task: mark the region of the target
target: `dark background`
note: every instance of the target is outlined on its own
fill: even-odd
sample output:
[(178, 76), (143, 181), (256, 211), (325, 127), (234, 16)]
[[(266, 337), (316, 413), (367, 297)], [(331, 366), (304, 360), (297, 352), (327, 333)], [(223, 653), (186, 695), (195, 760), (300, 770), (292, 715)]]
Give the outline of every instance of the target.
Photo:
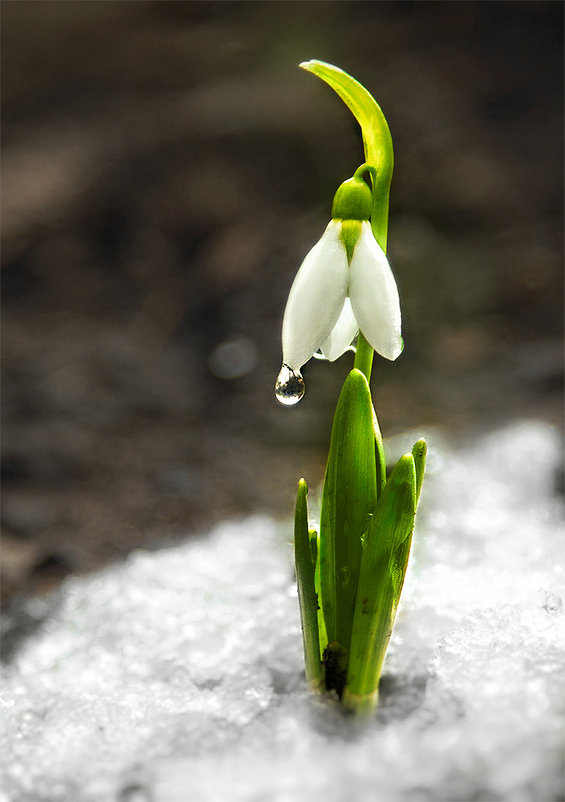
[(300, 61), (318, 57), (344, 67), (371, 90), (387, 115), (396, 147), (388, 250), (401, 290), (406, 350), (396, 364), (377, 359), (372, 386), (384, 434), (435, 428), (458, 442), (522, 415), (560, 423), (562, 366), (563, 4), (554, 2), (3, 2), (2, 7), (3, 125), (3, 517), (4, 601), (44, 591), (70, 572), (82, 572), (124, 556), (132, 547), (157, 547), (227, 517), (265, 511), (290, 520), (298, 476), (314, 484), (322, 479), (333, 408), (351, 359), (306, 365), (307, 396), (295, 410), (276, 406), (272, 389), (280, 364), (280, 325), (287, 292), (300, 261), (325, 228), (334, 190), (363, 160), (359, 129), (348, 111), (323, 83), (296, 68)]

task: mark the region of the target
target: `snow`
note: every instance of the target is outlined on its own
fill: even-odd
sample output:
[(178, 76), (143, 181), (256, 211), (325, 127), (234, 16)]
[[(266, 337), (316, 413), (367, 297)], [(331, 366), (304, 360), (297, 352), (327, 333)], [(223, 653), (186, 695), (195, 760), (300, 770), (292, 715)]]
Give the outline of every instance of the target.
[(290, 524), (259, 517), (220, 525), (206, 537), (156, 552), (135, 552), (125, 564), (67, 581), (49, 605), (44, 624), (24, 642), (3, 676), (2, 787), (0, 802), (343, 802), (495, 800), (550, 802), (563, 795), (561, 745), (565, 691), (564, 567), (563, 509), (553, 487), (560, 460), (559, 440), (551, 425), (522, 421), (455, 452), (430, 435), (430, 462), (409, 572), (384, 672), (380, 706), (373, 720), (363, 724), (344, 716), (331, 698), (311, 696), (304, 684), (299, 618), (293, 574)]

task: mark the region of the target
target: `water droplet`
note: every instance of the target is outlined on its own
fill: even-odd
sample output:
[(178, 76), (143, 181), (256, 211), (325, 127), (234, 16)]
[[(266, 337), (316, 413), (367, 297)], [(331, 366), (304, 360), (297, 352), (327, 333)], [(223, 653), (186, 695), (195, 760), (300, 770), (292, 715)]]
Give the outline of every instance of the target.
[(295, 371), (283, 362), (283, 364), (275, 385), (275, 396), (280, 403), (286, 406), (294, 405), (301, 400), (305, 392), (305, 383), (300, 371)]

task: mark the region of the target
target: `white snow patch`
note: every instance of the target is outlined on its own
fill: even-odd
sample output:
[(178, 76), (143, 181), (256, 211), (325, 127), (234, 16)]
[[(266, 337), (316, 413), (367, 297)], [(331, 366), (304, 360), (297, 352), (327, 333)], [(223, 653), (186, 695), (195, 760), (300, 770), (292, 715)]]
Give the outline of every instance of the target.
[(552, 488), (561, 453), (555, 431), (548, 425), (532, 422), (513, 425), (458, 453), (432, 448), (409, 574), (385, 666), (379, 711), (365, 726), (344, 717), (331, 700), (311, 696), (304, 685), (299, 619), (292, 567), (291, 529), (261, 517), (219, 525), (208, 537), (158, 552), (136, 552), (125, 564), (64, 583), (55, 611), (3, 672), (2, 802), (364, 802), (488, 800), (551, 802), (563, 794), (560, 744), (565, 696), (564, 550), (562, 507)]

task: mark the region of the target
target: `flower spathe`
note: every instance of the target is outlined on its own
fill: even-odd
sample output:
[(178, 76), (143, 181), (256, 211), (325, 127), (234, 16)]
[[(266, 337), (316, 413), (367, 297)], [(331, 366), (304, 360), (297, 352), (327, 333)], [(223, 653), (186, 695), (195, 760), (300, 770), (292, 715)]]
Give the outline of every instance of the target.
[(396, 283), (386, 256), (376, 241), (368, 220), (354, 220), (332, 219), (321, 238), (306, 256), (291, 287), (284, 315), (282, 331), (283, 362), (296, 372), (319, 350), (329, 361), (334, 361), (348, 349), (359, 330), (374, 350), (389, 360), (395, 360), (402, 351), (400, 302)]

